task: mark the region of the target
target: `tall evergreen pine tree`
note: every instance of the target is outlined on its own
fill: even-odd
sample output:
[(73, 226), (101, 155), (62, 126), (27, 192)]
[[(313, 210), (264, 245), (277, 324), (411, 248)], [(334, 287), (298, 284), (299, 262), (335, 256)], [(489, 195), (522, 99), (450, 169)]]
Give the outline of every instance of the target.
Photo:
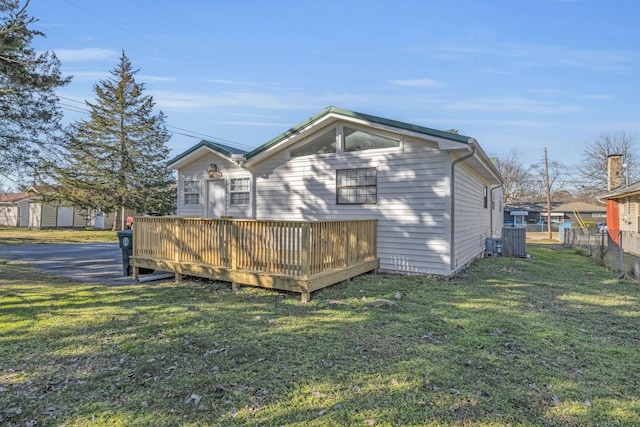
[(116, 212), (115, 226), (122, 224), (123, 218), (119, 215), (123, 208), (132, 209), (140, 213), (152, 212), (162, 214), (173, 213), (176, 200), (174, 179), (166, 164), (169, 154), (167, 143), (170, 137), (165, 126), (165, 117), (163, 113), (153, 114), (154, 102), (152, 96), (143, 95), (144, 84), (136, 82), (134, 76), (138, 71), (133, 69), (130, 61), (123, 51), (118, 65), (111, 73), (113, 77), (95, 84), (96, 103), (85, 101), (90, 110), (90, 119), (77, 122), (72, 125), (66, 145), (66, 160), (64, 165), (54, 167), (59, 198), (88, 209), (98, 209), (106, 213)]
[(16, 179), (25, 173), (30, 175), (38, 171), (43, 157), (47, 156), (61, 141), (63, 134), (60, 122), (62, 115), (58, 107), (55, 89), (69, 83), (70, 77), (62, 78), (60, 70), (60, 63), (53, 53), (37, 52), (31, 45), (33, 38), (45, 34), (28, 27), (37, 20), (27, 15), (28, 0), (22, 7), (19, 0), (1, 0), (0, 5), (0, 176)]

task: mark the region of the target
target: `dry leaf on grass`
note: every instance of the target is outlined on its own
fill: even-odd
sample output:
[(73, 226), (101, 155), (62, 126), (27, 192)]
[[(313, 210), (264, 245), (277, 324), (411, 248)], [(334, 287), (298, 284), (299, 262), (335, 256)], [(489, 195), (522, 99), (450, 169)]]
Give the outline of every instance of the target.
[(383, 306), (394, 307), (398, 307), (400, 306), (396, 303), (387, 299), (377, 299), (367, 304), (368, 307), (379, 307)]

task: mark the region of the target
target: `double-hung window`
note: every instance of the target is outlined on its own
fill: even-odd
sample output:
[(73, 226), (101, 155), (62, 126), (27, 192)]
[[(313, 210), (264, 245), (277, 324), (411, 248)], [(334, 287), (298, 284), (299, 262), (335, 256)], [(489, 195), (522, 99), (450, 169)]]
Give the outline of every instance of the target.
[(201, 184), (200, 180), (187, 180), (183, 182), (184, 205), (200, 205), (201, 191)]
[(344, 169), (336, 171), (336, 182), (337, 204), (377, 204), (377, 168), (359, 168), (357, 169)]
[(230, 205), (248, 205), (250, 202), (250, 178), (246, 177), (247, 178), (234, 178), (230, 179), (229, 186), (230, 201)]

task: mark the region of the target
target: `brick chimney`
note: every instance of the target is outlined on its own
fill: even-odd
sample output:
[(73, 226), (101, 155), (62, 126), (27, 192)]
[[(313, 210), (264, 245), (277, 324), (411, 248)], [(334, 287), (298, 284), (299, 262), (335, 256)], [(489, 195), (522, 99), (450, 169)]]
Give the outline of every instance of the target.
[(607, 191), (611, 191), (620, 188), (622, 185), (622, 155), (618, 154), (613, 154), (608, 156), (607, 161)]

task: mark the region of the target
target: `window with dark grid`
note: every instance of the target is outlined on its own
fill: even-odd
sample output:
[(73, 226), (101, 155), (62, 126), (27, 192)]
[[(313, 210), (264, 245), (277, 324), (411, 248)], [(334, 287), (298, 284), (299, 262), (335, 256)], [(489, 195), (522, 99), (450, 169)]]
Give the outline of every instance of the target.
[(377, 168), (360, 168), (358, 169), (349, 169), (337, 170), (336, 176), (337, 204), (377, 204)]

